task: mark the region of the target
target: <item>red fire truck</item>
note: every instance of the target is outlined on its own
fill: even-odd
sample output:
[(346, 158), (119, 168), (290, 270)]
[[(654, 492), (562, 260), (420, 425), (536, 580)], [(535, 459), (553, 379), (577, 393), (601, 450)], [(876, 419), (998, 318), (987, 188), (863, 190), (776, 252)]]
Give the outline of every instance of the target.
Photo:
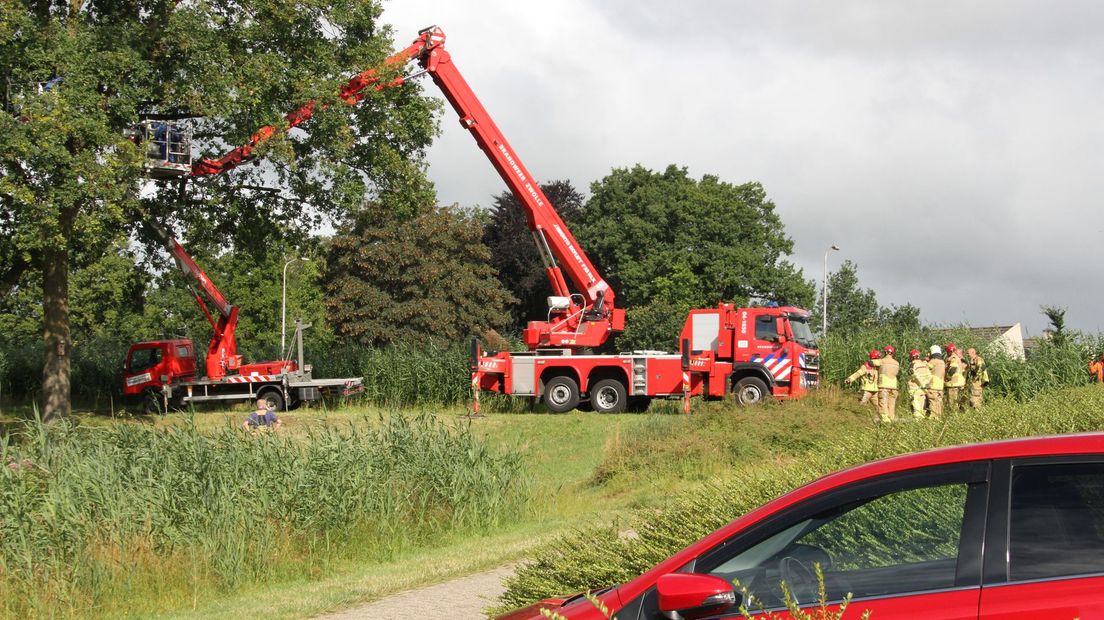
[[(819, 357), (808, 323), (809, 312), (795, 307), (738, 308), (722, 302), (715, 308), (690, 311), (679, 339), (679, 353), (640, 351), (615, 355), (588, 353), (624, 327), (624, 309), (614, 307), (615, 293), (582, 249), (460, 73), (445, 46), (445, 35), (438, 27), (425, 28), (409, 47), (388, 59), (387, 65), (414, 60), (430, 76), (523, 207), (552, 288), (547, 319), (530, 322), (522, 336), (530, 351), (483, 354), (475, 342), (472, 349), (473, 408), (478, 411), (478, 396), (484, 390), (538, 399), (554, 412), (567, 412), (586, 400), (598, 412), (615, 412), (645, 408), (652, 398), (683, 398), (688, 405), (690, 396), (721, 398), (732, 394), (740, 404), (755, 403), (767, 397), (796, 398), (818, 383)], [(402, 78), (375, 87), (380, 88), (401, 84)], [(375, 76), (370, 70), (361, 76)]]
[[(356, 104), (372, 92), (399, 86), (417, 75), (429, 74), (457, 113), (462, 126), (468, 130), (522, 206), (553, 292), (548, 298), (548, 315), (542, 320), (531, 321), (522, 334), (529, 351), (483, 353), (473, 341), (471, 366), (474, 410), (478, 411), (481, 390), (529, 397), (556, 412), (566, 412), (586, 402), (602, 413), (645, 408), (652, 398), (683, 398), (688, 407), (690, 397), (722, 398), (731, 394), (742, 404), (755, 403), (767, 397), (796, 398), (818, 383), (819, 357), (808, 323), (809, 312), (795, 307), (736, 308), (730, 303), (690, 312), (678, 341), (679, 352), (639, 351), (614, 355), (589, 353), (624, 328), (625, 310), (615, 307), (616, 293), (595, 267), (462, 76), (445, 47), (445, 35), (439, 27), (423, 29), (416, 40), (375, 67), (350, 78), (338, 95), (348, 104)], [(181, 163), (185, 149), (174, 148), (171, 136), (186, 137), (186, 130), (158, 130), (150, 152), (163, 159), (150, 166), (160, 175), (186, 174), (196, 176), (223, 173), (249, 160), (255, 147), (278, 131), (295, 128), (312, 117), (315, 100), (286, 115), (284, 127), (267, 126), (252, 135), (249, 142), (218, 159)], [(421, 68), (414, 75), (389, 77), (412, 61)], [(164, 145), (156, 143), (157, 135), (168, 136)]]
[[(328, 394), (346, 394), (361, 388), (362, 378), (314, 379), (311, 365), (303, 363), (303, 331), (311, 325), (297, 321), (294, 339), (298, 356), (293, 360), (287, 351), (284, 360), (248, 363), (238, 354), (235, 334), (239, 308), (229, 303), (218, 288), (187, 253), (179, 242), (155, 227), (183, 273), (193, 281), (189, 284), (199, 306), (212, 326), (213, 334), (205, 360), (205, 377), (196, 373), (194, 344), (190, 339), (174, 339), (144, 342), (131, 345), (126, 356), (123, 381), (124, 399), (131, 403), (140, 403), (148, 412), (162, 412), (191, 403), (241, 401), (264, 397), (272, 408), (279, 410), (296, 407), (303, 401), (317, 400)], [(209, 305), (218, 313), (218, 321), (213, 317)]]

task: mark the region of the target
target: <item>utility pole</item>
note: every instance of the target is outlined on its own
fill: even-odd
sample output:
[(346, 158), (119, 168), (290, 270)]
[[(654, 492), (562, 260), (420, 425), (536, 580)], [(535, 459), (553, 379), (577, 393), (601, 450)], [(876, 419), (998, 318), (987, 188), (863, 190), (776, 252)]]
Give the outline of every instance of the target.
[(286, 349), (286, 290), (287, 270), (289, 265), (294, 262), (301, 261), (306, 262), (308, 259), (304, 257), (299, 257), (288, 260), (283, 267), (281, 314), (281, 348), (280, 352), (281, 358), (285, 355)]
[(823, 304), (822, 313), (822, 328), (821, 335), (823, 338), (826, 334), (827, 320), (827, 277), (828, 273), (827, 266), (828, 256), (831, 251), (839, 251), (840, 249), (837, 245), (833, 245), (825, 251), (824, 256), (823, 282), (822, 289), (822, 300)]

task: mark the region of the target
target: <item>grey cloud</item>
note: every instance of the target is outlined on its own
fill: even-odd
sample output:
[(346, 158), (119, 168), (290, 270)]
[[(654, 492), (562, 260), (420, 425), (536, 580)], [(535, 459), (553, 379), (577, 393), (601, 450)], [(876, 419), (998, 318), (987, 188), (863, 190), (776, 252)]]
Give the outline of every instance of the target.
[[(478, 94), (537, 179), (570, 178), (580, 189), (617, 167), (640, 163), (658, 169), (672, 162), (734, 182), (762, 180), (796, 243), (795, 262), (819, 282), (823, 249), (834, 242), (845, 249), (832, 260), (854, 259), (864, 285), (877, 289), (882, 303), (915, 303), (931, 322), (1023, 323), (1036, 334), (1044, 325), (1039, 303), (1068, 305), (1071, 325), (1094, 332), (1104, 328), (1099, 270), (1088, 269), (1102, 238), (1100, 153), (1104, 148), (1104, 39), (1099, 34), (1104, 5), (1097, 2), (958, 1), (862, 2), (549, 1), (531, 4), (501, 0), (445, 5), (427, 0), (401, 0), (386, 6), (401, 41), (428, 21), (438, 20), (449, 34), (449, 47)], [(442, 121), (444, 134), (431, 153), (431, 174), (443, 201), (485, 205), (504, 187), (449, 110)]]

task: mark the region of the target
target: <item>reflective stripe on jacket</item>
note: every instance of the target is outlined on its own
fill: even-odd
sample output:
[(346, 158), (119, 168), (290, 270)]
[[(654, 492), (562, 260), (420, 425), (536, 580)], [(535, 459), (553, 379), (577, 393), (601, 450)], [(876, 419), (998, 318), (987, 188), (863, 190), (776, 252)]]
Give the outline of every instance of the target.
[(940, 357), (933, 357), (927, 362), (931, 373), (931, 382), (928, 389), (936, 390), (940, 390), (944, 389), (944, 385), (946, 366), (945, 361)]
[(965, 386), (966, 382), (966, 367), (960, 355), (955, 353), (948, 358), (946, 364), (947, 368), (946, 381), (946, 387), (951, 388), (960, 388)]
[(898, 381), (897, 376), (899, 372), (900, 364), (892, 357), (886, 357), (872, 362), (878, 369), (878, 385), (880, 389), (898, 389)]
[(911, 361), (911, 369), (909, 381), (910, 386), (922, 389), (927, 389), (931, 381), (931, 371), (926, 360), (916, 359)]
[(860, 386), (862, 391), (870, 392), (874, 392), (878, 390), (877, 383), (877, 370), (867, 361), (854, 373), (847, 378), (849, 382), (861, 379)]

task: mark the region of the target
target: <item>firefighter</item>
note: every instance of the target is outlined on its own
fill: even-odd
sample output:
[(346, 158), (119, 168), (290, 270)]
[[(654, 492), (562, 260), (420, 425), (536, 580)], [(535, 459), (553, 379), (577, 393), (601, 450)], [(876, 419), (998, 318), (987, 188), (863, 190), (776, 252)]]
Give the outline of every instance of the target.
[(898, 393), (898, 381), (897, 377), (900, 365), (894, 357), (895, 349), (891, 344), (883, 348), (884, 356), (871, 362), (878, 370), (878, 377), (880, 416), (881, 422), (891, 422), (896, 420), (896, 401)]
[(908, 389), (914, 418), (921, 419), (925, 416), (926, 392), (931, 382), (931, 371), (926, 360), (921, 359), (920, 351), (916, 348), (909, 351), (910, 369), (908, 384)]
[(931, 373), (931, 382), (928, 387), (927, 392), (928, 416), (937, 419), (941, 418), (943, 410), (943, 396), (946, 366), (940, 345), (931, 345), (930, 352), (927, 362)]
[(1090, 375), (1094, 375), (1095, 380), (1098, 385), (1104, 385), (1104, 352), (1102, 352), (1098, 361), (1090, 361), (1088, 369)]
[(971, 408), (976, 409), (980, 408), (983, 403), (983, 388), (989, 383), (989, 376), (984, 358), (977, 353), (976, 349), (972, 348), (967, 348), (967, 378), (969, 382), (969, 403)]
[(856, 372), (849, 376), (844, 382), (849, 385), (859, 378), (862, 395), (860, 399), (860, 404), (864, 405), (869, 403), (874, 409), (877, 414), (879, 410), (878, 379), (878, 371), (873, 363), (881, 357), (880, 352), (876, 349), (869, 352), (869, 360), (863, 363)]
[(962, 359), (961, 353), (953, 342), (947, 344), (945, 349), (947, 353), (946, 366), (946, 377), (945, 381), (946, 389), (945, 407), (952, 412), (961, 410), (961, 401), (963, 390), (966, 384), (966, 366)]

